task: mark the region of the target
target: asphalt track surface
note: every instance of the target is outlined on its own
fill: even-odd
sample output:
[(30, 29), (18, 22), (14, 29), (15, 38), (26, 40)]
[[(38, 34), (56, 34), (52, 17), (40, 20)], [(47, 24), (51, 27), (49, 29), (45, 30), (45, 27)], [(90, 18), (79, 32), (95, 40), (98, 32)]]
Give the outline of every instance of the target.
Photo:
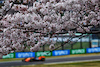
[(50, 59), (46, 59), (45, 61), (41, 61), (27, 62), (18, 61), (8, 62), (0, 62), (0, 67), (11, 67), (25, 65), (31, 65), (44, 64), (55, 63), (66, 62), (70, 62), (79, 61), (92, 60), (97, 60), (95, 59), (100, 60), (100, 55), (96, 55), (94, 56), (86, 56), (74, 57), (70, 57), (66, 58), (68, 57), (64, 58), (56, 58), (52, 59), (54, 58)]

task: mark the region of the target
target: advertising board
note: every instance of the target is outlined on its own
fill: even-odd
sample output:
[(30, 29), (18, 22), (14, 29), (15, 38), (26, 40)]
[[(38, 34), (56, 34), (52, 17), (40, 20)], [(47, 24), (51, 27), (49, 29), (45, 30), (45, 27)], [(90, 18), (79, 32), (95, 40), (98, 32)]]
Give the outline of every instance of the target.
[(15, 55), (16, 58), (24, 58), (31, 57), (35, 57), (35, 52), (16, 52)]
[(52, 56), (52, 52), (48, 51), (43, 51), (45, 52), (36, 52), (35, 56), (36, 54), (36, 57), (43, 56)]
[(69, 55), (70, 54), (70, 50), (56, 50), (52, 52), (52, 56), (58, 56), (65, 55)]
[(88, 48), (86, 49), (86, 53), (96, 53), (100, 52), (100, 47), (95, 47), (97, 48)]
[(86, 53), (86, 49), (73, 49), (72, 51), (71, 49), (71, 54), (82, 54)]
[(3, 55), (2, 58), (4, 59), (11, 58), (15, 58), (15, 53), (9, 53), (11, 54)]

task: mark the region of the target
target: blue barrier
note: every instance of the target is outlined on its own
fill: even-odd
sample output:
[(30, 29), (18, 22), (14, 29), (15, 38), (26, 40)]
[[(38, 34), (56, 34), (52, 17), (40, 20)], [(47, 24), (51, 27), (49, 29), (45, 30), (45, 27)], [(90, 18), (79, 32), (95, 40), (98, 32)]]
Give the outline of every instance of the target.
[(70, 54), (70, 50), (56, 50), (52, 52), (52, 56), (58, 56), (65, 55), (69, 55)]
[(100, 47), (96, 47), (98, 48), (88, 48), (86, 49), (86, 53), (95, 53), (100, 52)]
[[(15, 54), (15, 58), (24, 58), (31, 57), (35, 57), (35, 52), (16, 52)], [(70, 50), (54, 50), (56, 51), (52, 51), (52, 56), (57, 56), (66, 55), (70, 55)], [(96, 47), (98, 48), (88, 48), (86, 49), (86, 53), (95, 53), (100, 52), (100, 47)]]
[(24, 58), (31, 57), (35, 57), (35, 52), (16, 52), (15, 54), (15, 58)]

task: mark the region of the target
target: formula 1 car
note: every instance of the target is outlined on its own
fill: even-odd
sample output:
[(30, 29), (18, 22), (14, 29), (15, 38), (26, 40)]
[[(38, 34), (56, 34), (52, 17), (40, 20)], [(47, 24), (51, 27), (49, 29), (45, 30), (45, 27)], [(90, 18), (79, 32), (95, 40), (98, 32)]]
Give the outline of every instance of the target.
[(39, 61), (45, 61), (45, 56), (42, 56), (38, 57), (31, 57), (23, 59), (22, 62), (28, 62)]

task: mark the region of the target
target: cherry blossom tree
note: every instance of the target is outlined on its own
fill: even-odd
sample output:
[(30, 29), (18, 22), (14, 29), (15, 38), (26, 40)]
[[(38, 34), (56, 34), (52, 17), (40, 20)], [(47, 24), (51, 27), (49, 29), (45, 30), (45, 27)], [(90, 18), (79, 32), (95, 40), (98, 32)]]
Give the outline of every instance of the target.
[[(39, 1), (35, 0), (6, 0), (4, 4), (4, 7), (3, 5), (1, 10), (0, 8), (0, 28), (2, 32), (1, 34), (0, 32), (0, 52), (4, 54), (8, 54), (12, 52), (23, 51), (29, 47), (30, 47), (30, 51), (34, 52), (39, 50), (41, 46), (45, 45), (46, 44), (50, 44), (49, 48), (52, 50), (56, 49), (54, 45), (55, 43), (57, 43), (52, 40), (49, 39), (52, 38), (60, 34), (64, 34), (69, 33), (70, 37), (71, 35), (72, 37), (68, 39), (65, 43), (69, 43), (72, 38), (75, 37), (75, 33), (89, 34), (96, 33), (100, 33), (100, 31), (92, 31), (91, 29), (94, 27), (99, 27), (100, 25), (100, 1), (98, 0), (37, 0)], [(11, 10), (14, 10), (14, 14), (8, 12)], [(30, 5), (29, 7), (29, 3), (32, 3), (31, 7)], [(46, 37), (48, 37), (48, 39), (43, 39)], [(82, 34), (80, 38), (84, 36)], [(20, 3), (20, 4), (15, 3), (17, 2)], [(24, 3), (21, 3), (22, 2)]]

